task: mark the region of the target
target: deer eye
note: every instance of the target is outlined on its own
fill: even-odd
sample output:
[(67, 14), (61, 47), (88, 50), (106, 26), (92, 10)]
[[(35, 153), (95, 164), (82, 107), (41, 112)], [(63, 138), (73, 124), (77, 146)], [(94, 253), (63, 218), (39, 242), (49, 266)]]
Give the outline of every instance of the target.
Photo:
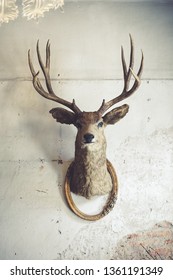
[(103, 126), (103, 122), (99, 122), (97, 126), (99, 127), (97, 128), (99, 128)]

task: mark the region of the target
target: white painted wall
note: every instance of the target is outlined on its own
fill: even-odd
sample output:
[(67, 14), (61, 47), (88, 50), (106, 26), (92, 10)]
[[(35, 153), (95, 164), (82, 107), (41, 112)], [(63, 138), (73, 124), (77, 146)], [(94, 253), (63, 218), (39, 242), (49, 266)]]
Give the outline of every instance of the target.
[[(110, 259), (113, 254), (116, 244), (121, 237), (129, 233), (145, 229), (162, 220), (173, 222), (173, 191), (172, 187), (173, 171), (173, 152), (172, 147), (173, 127), (172, 123), (173, 117), (172, 105), (173, 101), (173, 58), (172, 54), (173, 44), (173, 4), (159, 1), (140, 3), (116, 3), (116, 1), (67, 1), (64, 7), (64, 13), (53, 11), (37, 23), (20, 18), (0, 27), (0, 100), (1, 104), (0, 121), (0, 259)], [(81, 220), (70, 211), (65, 202), (63, 192), (63, 182), (69, 162), (74, 158), (75, 127), (56, 124), (48, 112), (53, 107), (58, 105), (39, 96), (32, 87), (31, 78), (27, 63), (27, 51), (30, 47), (36, 66), (35, 46), (37, 39), (40, 38), (40, 46), (43, 56), (47, 39), (51, 40), (51, 74), (53, 87), (58, 94), (68, 100), (74, 98), (81, 109), (89, 111), (99, 107), (103, 98), (109, 99), (120, 92), (122, 85), (122, 71), (120, 61), (120, 47), (122, 43), (128, 54), (129, 48), (129, 32), (133, 35), (135, 42), (136, 65), (139, 64), (141, 47), (145, 56), (145, 64), (142, 84), (137, 93), (128, 100), (130, 111), (124, 119), (113, 127), (107, 127), (106, 132), (108, 145), (107, 156), (116, 168), (119, 181), (119, 194), (117, 203), (113, 211), (104, 219), (94, 223)], [(104, 200), (100, 198), (90, 202), (81, 198), (75, 198), (79, 206), (87, 212), (96, 212)], [(58, 164), (58, 159), (62, 159), (64, 164)]]

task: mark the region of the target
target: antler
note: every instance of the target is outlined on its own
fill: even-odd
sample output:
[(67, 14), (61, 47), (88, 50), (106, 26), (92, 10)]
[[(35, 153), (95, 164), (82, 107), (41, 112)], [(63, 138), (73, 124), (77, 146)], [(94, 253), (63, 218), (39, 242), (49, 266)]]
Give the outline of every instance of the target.
[(28, 61), (31, 73), (33, 77), (33, 85), (37, 92), (41, 95), (46, 98), (54, 101), (67, 107), (77, 114), (81, 112), (81, 110), (76, 106), (74, 98), (72, 102), (72, 103), (65, 100), (61, 98), (56, 95), (55, 94), (52, 88), (50, 78), (50, 44), (48, 39), (46, 47), (46, 64), (44, 65), (40, 54), (39, 45), (39, 41), (37, 41), (37, 48), (36, 46), (38, 60), (43, 73), (45, 78), (46, 85), (48, 92), (44, 90), (44, 89), (38, 77), (39, 73), (39, 70), (37, 73), (35, 70), (32, 63), (30, 53), (30, 49), (28, 52)]
[[(143, 60), (144, 58), (143, 53), (142, 51), (142, 56), (140, 66), (137, 74), (136, 75), (133, 71), (134, 59), (134, 46), (133, 41), (131, 35), (129, 35), (130, 37), (130, 44), (131, 48), (130, 53), (130, 59), (128, 71), (127, 68), (124, 56), (124, 51), (122, 46), (121, 49), (121, 57), (123, 69), (124, 81), (124, 87), (122, 93), (118, 96), (111, 100), (107, 102), (106, 103), (104, 99), (102, 103), (102, 104), (98, 111), (102, 116), (110, 107), (111, 107), (115, 104), (127, 98), (131, 95), (136, 91), (140, 84), (140, 78), (142, 73), (143, 67)], [(129, 88), (131, 78), (132, 74), (135, 79), (134, 83), (130, 89)]]

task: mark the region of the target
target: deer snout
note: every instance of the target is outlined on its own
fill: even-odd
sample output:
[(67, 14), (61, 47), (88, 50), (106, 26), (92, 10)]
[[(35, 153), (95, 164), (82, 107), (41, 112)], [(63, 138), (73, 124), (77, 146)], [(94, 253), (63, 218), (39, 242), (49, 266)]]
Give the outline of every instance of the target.
[(93, 138), (94, 140), (94, 135), (92, 134), (88, 133), (84, 135), (84, 139), (85, 143), (92, 143)]

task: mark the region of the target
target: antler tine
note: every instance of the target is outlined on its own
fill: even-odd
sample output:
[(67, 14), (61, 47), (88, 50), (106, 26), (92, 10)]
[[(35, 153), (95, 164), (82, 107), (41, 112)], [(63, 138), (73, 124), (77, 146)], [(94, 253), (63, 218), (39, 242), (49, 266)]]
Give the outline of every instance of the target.
[[(133, 93), (136, 91), (140, 84), (140, 78), (142, 73), (143, 67), (143, 62), (144, 58), (143, 53), (142, 51), (142, 56), (140, 66), (138, 71), (136, 75), (133, 70), (134, 60), (134, 46), (132, 38), (130, 34), (129, 33), (130, 39), (130, 60), (128, 70), (127, 69), (126, 62), (125, 60), (123, 47), (121, 47), (121, 58), (123, 70), (124, 82), (124, 87), (122, 93), (118, 96), (111, 100), (107, 102), (106, 103), (104, 99), (102, 103), (102, 104), (98, 111), (99, 113), (103, 115), (108, 109), (117, 103), (123, 100), (128, 97)], [(131, 78), (132, 74), (135, 80), (133, 86), (129, 89), (130, 82)]]
[(50, 68), (50, 43), (48, 39), (46, 46), (46, 66), (49, 70)]
[(30, 49), (28, 52), (28, 60), (31, 73), (33, 77), (33, 85), (37, 92), (38, 92), (43, 96), (45, 97), (46, 93), (43, 88), (41, 84), (39, 78), (38, 80), (39, 70), (37, 73), (35, 70), (32, 63), (30, 53)]
[(29, 66), (32, 76), (35, 76), (36, 72), (35, 71), (31, 60), (30, 49), (28, 51), (28, 62)]
[(121, 48), (121, 57), (123, 69), (124, 78), (124, 80), (127, 75), (127, 68), (125, 59), (124, 54), (124, 50), (122, 45)]
[(130, 56), (129, 69), (127, 74), (126, 77), (124, 84), (124, 89), (125, 91), (128, 90), (131, 77), (132, 71), (131, 73), (131, 69), (133, 69), (134, 63), (134, 47), (133, 40), (131, 36), (131, 34), (129, 34), (130, 38)]
[(48, 39), (47, 43), (46, 48), (46, 62), (45, 66), (44, 64), (41, 57), (39, 47), (39, 41), (37, 41), (37, 46), (36, 46), (38, 61), (43, 73), (45, 79), (46, 85), (48, 92), (44, 90), (44, 89), (38, 77), (39, 73), (39, 70), (37, 73), (35, 70), (33, 64), (31, 60), (30, 49), (28, 52), (28, 60), (31, 73), (33, 77), (33, 83), (34, 87), (39, 94), (46, 98), (56, 102), (65, 106), (69, 108), (75, 113), (79, 113), (82, 111), (76, 106), (74, 98), (72, 102), (69, 102), (57, 96), (54, 92), (51, 85), (50, 76), (50, 44)]
[(37, 42), (37, 54), (39, 63), (45, 78), (46, 85), (50, 95), (55, 95), (52, 88), (50, 81), (50, 73), (49, 75), (50, 67), (50, 47), (49, 40), (47, 41), (46, 50), (46, 66), (44, 66), (40, 53), (39, 46), (39, 39)]
[(134, 61), (134, 49), (133, 38), (132, 40), (131, 34), (129, 34), (130, 40), (130, 59), (128, 71), (127, 72), (126, 60), (125, 62), (124, 52), (123, 45), (121, 48), (121, 57), (123, 69), (124, 79), (124, 90), (127, 90), (130, 82), (131, 77), (131, 73), (130, 69), (133, 69)]
[[(134, 73), (133, 69), (130, 68), (131, 73), (135, 79), (135, 81), (132, 87), (128, 92), (130, 93), (128, 94), (131, 94), (139, 87), (141, 82), (140, 78), (142, 74), (143, 67), (143, 63), (144, 57), (142, 50), (141, 52), (142, 54), (140, 66), (137, 74)], [(129, 92), (133, 91), (132, 92), (132, 93)]]

